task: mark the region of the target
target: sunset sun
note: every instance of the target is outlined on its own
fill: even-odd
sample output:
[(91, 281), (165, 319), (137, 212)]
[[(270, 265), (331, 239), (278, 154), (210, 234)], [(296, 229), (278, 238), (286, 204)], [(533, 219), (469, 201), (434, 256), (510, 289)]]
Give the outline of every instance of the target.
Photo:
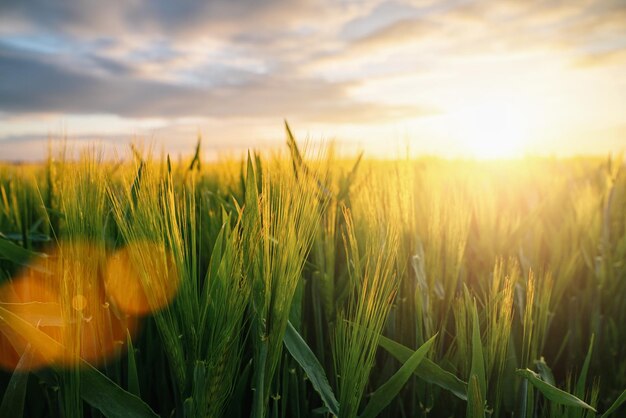
[(522, 156), (532, 134), (533, 128), (539, 121), (533, 116), (532, 107), (530, 101), (523, 102), (497, 98), (491, 98), (476, 102), (449, 116), (453, 134), (464, 147), (466, 154), (479, 159), (510, 158)]

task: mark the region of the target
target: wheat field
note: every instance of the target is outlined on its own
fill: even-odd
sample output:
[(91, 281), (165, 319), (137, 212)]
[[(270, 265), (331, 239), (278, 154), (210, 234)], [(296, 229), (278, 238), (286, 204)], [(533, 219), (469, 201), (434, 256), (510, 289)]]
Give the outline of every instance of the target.
[(0, 166), (0, 383), (1, 417), (363, 417), (617, 417), (626, 415), (626, 203), (626, 175), (621, 158), (537, 158), (484, 162), (466, 160), (339, 158), (331, 147), (299, 147), (287, 126), (287, 147), (278, 154), (249, 153), (246, 158), (203, 162), (199, 145), (194, 157), (176, 162), (133, 148), (133, 159), (121, 162), (104, 161), (94, 149), (72, 160), (53, 153), (44, 165)]

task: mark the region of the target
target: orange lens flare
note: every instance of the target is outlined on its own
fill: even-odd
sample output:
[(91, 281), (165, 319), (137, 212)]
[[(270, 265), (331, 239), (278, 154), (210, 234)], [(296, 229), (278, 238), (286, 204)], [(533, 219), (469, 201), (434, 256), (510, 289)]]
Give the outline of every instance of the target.
[(133, 315), (143, 315), (157, 311), (167, 306), (172, 300), (176, 294), (180, 281), (179, 275), (171, 252), (161, 245), (146, 241), (131, 243), (108, 258), (105, 278), (107, 293), (111, 300), (120, 310)]
[[(137, 327), (137, 319), (115, 309), (108, 303), (102, 278), (105, 274), (106, 254), (105, 249), (86, 243), (62, 243), (45, 258), (35, 260), (21, 275), (0, 287), (0, 366), (11, 371), (18, 366), (24, 370), (32, 370), (50, 365), (75, 366), (82, 360), (97, 364), (119, 353), (128, 332), (133, 335)], [(23, 355), (28, 361), (19, 362)]]
[(43, 367), (57, 360), (62, 354), (57, 344), (50, 344), (50, 340), (58, 343), (62, 337), (61, 331), (64, 324), (62, 318), (60, 305), (55, 294), (47, 288), (37, 275), (26, 278), (22, 276), (12, 283), (5, 284), (0, 290), (0, 333), (0, 367), (9, 370), (15, 369), (28, 346), (31, 348), (29, 361), (21, 364), (21, 368), (29, 370)]

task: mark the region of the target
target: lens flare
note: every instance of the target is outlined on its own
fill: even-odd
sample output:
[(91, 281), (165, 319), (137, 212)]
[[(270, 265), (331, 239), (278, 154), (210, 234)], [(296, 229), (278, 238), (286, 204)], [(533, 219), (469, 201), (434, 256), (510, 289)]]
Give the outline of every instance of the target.
[(107, 293), (112, 301), (119, 309), (128, 314), (143, 315), (162, 309), (170, 303), (177, 292), (180, 280), (178, 272), (171, 252), (162, 245), (147, 241), (131, 242), (108, 258), (106, 272), (106, 283)]
[(64, 322), (62, 318), (60, 305), (54, 292), (44, 284), (39, 273), (26, 277), (21, 277), (12, 283), (5, 284), (0, 290), (0, 308), (2, 320), (0, 324), (0, 367), (9, 370), (15, 369), (22, 356), (26, 351), (27, 347), (31, 347), (29, 362), (20, 364), (22, 369), (36, 369), (56, 361), (61, 355), (61, 350), (56, 344), (46, 344), (48, 338), (57, 341), (61, 341)]
[[(61, 243), (49, 252), (47, 257), (37, 259), (17, 277), (0, 287), (0, 366), (11, 371), (19, 364), (22, 369), (34, 370), (51, 364), (68, 367), (77, 365), (83, 360), (96, 364), (119, 353), (128, 332), (133, 335), (136, 328), (136, 319), (112, 308), (107, 301), (102, 278), (106, 264), (106, 253), (104, 248), (84, 242)], [(19, 362), (28, 350), (29, 362)]]

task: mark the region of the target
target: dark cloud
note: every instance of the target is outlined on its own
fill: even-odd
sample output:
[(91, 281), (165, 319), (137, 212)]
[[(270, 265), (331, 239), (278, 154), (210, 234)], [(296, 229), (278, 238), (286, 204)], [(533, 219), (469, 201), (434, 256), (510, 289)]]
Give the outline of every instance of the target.
[(240, 84), (231, 80), (216, 80), (216, 84), (210, 88), (141, 79), (126, 71), (118, 71), (111, 75), (90, 74), (86, 72), (76, 72), (53, 62), (47, 62), (37, 57), (16, 53), (6, 49), (0, 49), (0, 72), (2, 79), (0, 86), (0, 111), (16, 113), (40, 112), (75, 114), (114, 114), (126, 117), (166, 117), (170, 118), (191, 116), (208, 117), (257, 117), (296, 116), (304, 120), (328, 122), (336, 121), (366, 123), (374, 119), (378, 121), (425, 114), (425, 109), (409, 106), (390, 106), (353, 101), (348, 94), (349, 83), (332, 83), (318, 79), (292, 77), (287, 75), (263, 75), (243, 72)]
[(171, 100), (164, 100), (169, 97), (179, 95), (181, 88), (165, 84), (133, 79), (123, 75), (108, 78), (83, 72), (75, 72), (50, 62), (27, 56), (0, 50), (0, 72), (3, 76), (0, 85), (0, 108), (5, 111), (17, 113), (43, 112), (74, 113), (78, 114), (93, 113), (123, 114), (130, 111), (137, 100), (142, 99), (148, 103), (148, 107), (154, 107), (156, 102), (161, 103), (164, 108), (171, 107)]
[(114, 76), (125, 76), (133, 74), (135, 70), (133, 66), (120, 61), (101, 56), (94, 54), (90, 54), (88, 58), (94, 66), (97, 69), (101, 70), (105, 73)]
[(122, 34), (142, 33), (161, 34), (168, 36), (201, 32), (240, 25), (255, 26), (273, 26), (280, 23), (287, 27), (300, 16), (305, 16), (316, 8), (315, 2), (306, 0), (215, 0), (205, 1), (183, 0), (179, 1), (163, 0), (134, 0), (88, 1), (58, 0), (54, 1), (40, 0), (0, 1), (0, 22), (19, 22), (31, 25), (39, 30), (64, 33), (102, 35), (110, 32)]
[[(18, 2), (0, 2), (0, 22), (20, 21), (29, 28), (23, 36), (36, 36), (30, 43), (36, 47), (48, 32), (55, 40), (55, 50), (43, 53), (31, 48), (19, 48), (21, 32), (17, 31), (18, 45), (0, 41), (0, 110), (12, 113), (113, 114), (125, 117), (239, 117), (296, 116), (303, 120), (367, 122), (423, 114), (424, 110), (417, 107), (358, 102), (349, 97), (350, 83), (336, 83), (306, 75), (303, 69), (316, 46), (310, 29), (294, 28), (302, 16), (309, 20), (323, 17), (316, 9), (322, 4), (307, 0), (289, 1), (222, 0), (206, 2), (151, 0), (124, 2), (85, 2), (26, 0)], [(209, 47), (204, 57), (198, 52), (189, 53), (185, 39), (190, 34), (208, 35), (222, 46), (217, 52)]]

